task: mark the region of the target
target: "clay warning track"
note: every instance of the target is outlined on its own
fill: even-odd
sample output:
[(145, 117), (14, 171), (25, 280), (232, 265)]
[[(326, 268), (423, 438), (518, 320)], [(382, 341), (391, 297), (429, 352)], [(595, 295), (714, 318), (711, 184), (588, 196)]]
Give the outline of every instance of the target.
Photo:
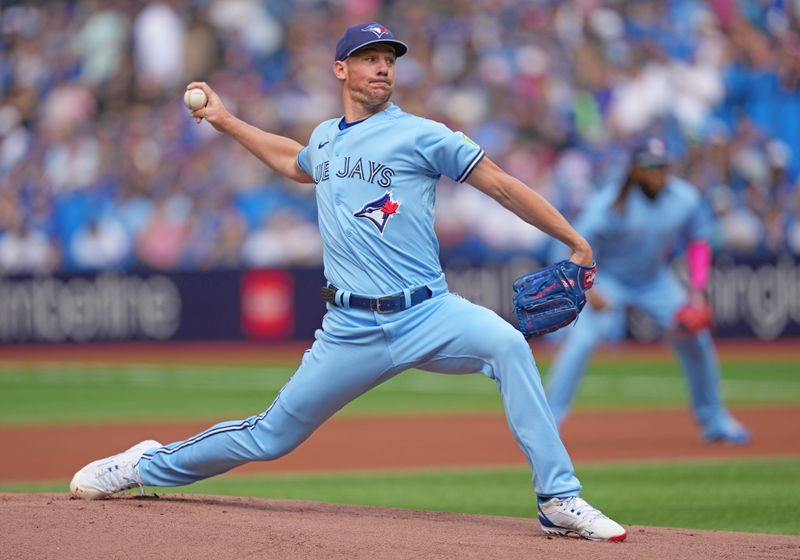
[[(4, 362), (46, 361), (59, 362), (73, 362), (96, 361), (122, 363), (174, 363), (231, 364), (298, 363), (305, 349), (310, 347), (312, 341), (250, 342), (222, 341), (203, 341), (199, 342), (173, 342), (165, 343), (143, 342), (73, 344), (0, 344), (0, 371)], [(800, 360), (800, 342), (796, 339), (787, 338), (768, 342), (751, 339), (717, 339), (715, 343), (719, 356), (724, 360), (747, 359), (770, 360)], [(619, 361), (642, 359), (672, 361), (675, 357), (666, 345), (660, 342), (648, 343), (625, 341), (601, 346), (594, 359), (598, 361), (608, 360)], [(551, 358), (558, 345), (536, 340), (530, 344), (537, 361), (546, 361)]]
[[(334, 418), (324, 425), (295, 451), (275, 462), (250, 464), (237, 469), (235, 473), (280, 472), (317, 472), (347, 470), (459, 468), (522, 465), (526, 463), (510, 433), (502, 414), (471, 414), (467, 415), (442, 415)], [(676, 460), (688, 458), (740, 457), (800, 455), (800, 439), (787, 427), (800, 425), (800, 407), (736, 408), (735, 413), (754, 433), (753, 443), (742, 447), (702, 444), (688, 410), (643, 410), (580, 412), (568, 418), (563, 429), (563, 438), (574, 462), (595, 461)], [(209, 427), (209, 423), (184, 422), (169, 424), (161, 423), (0, 427), (0, 448), (14, 451), (12, 461), (9, 454), (0, 464), (0, 481), (9, 482), (69, 479), (74, 472), (89, 461), (118, 452), (141, 440), (152, 438), (165, 443), (186, 439)]]

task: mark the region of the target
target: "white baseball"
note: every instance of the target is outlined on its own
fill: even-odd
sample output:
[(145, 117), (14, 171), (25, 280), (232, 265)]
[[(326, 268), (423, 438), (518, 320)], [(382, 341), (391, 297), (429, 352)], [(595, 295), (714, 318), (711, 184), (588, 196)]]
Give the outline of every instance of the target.
[(207, 97), (204, 91), (199, 88), (193, 88), (186, 91), (184, 95), (184, 105), (192, 111), (198, 110), (207, 104)]

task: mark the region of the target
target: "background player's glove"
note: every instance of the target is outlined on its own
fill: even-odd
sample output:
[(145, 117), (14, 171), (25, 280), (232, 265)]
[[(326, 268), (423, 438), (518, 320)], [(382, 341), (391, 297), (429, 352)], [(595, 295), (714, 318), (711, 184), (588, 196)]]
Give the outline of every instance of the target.
[(676, 326), (679, 331), (694, 335), (700, 331), (711, 327), (713, 323), (713, 316), (710, 306), (702, 299), (697, 301), (690, 301), (683, 306), (676, 312), (675, 319)]
[(574, 321), (586, 303), (585, 292), (593, 285), (597, 266), (585, 267), (568, 260), (564, 260), (555, 264), (519, 278), (512, 284), (515, 294), (513, 300), (515, 314), (518, 320), (519, 329), (526, 338), (540, 335), (554, 331)]

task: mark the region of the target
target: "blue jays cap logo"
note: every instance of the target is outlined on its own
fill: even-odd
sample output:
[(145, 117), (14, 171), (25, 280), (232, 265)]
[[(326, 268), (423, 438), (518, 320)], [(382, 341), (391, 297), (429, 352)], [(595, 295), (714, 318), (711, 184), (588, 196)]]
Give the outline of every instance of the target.
[(392, 199), (392, 195), (391, 191), (387, 191), (383, 196), (367, 203), (358, 211), (354, 213), (355, 217), (367, 219), (376, 226), (382, 235), (390, 218), (397, 213), (400, 203)]
[(390, 30), (383, 25), (377, 22), (369, 22), (356, 24), (348, 27), (336, 46), (335, 60), (342, 61), (346, 59), (356, 51), (368, 45), (372, 45), (378, 43), (391, 45), (394, 50), (397, 57), (403, 56), (407, 52), (408, 48), (406, 44), (396, 39)]
[(379, 38), (386, 34), (390, 34), (389, 30), (385, 27), (377, 23), (373, 23), (361, 29), (361, 31), (370, 32), (374, 34)]

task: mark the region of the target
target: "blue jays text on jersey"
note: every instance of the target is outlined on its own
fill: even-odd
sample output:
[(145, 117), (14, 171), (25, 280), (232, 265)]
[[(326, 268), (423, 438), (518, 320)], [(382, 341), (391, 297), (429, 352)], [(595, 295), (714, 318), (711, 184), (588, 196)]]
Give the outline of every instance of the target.
[[(378, 185), (383, 188), (390, 188), (395, 171), (387, 165), (369, 160), (365, 164), (363, 158), (347, 156), (343, 158), (341, 170), (336, 171), (336, 176), (340, 178), (357, 179)], [(326, 181), (330, 179), (330, 161), (326, 160), (323, 162), (315, 165), (313, 177), (315, 185), (322, 181)], [(319, 143), (321, 148), (330, 142)], [(350, 160), (354, 160), (352, 164)]]
[(442, 276), (438, 243), (434, 231), (434, 208), (436, 183), (442, 175), (462, 182), (484, 156), (483, 150), (463, 134), (451, 130), (440, 123), (405, 113), (392, 103), (386, 109), (353, 126), (340, 128), (341, 118), (327, 120), (315, 128), (307, 145), (298, 155), (298, 166), (312, 177), (315, 181), (320, 231), (323, 240), (325, 276), (331, 284), (358, 294), (378, 296), (429, 283)]

